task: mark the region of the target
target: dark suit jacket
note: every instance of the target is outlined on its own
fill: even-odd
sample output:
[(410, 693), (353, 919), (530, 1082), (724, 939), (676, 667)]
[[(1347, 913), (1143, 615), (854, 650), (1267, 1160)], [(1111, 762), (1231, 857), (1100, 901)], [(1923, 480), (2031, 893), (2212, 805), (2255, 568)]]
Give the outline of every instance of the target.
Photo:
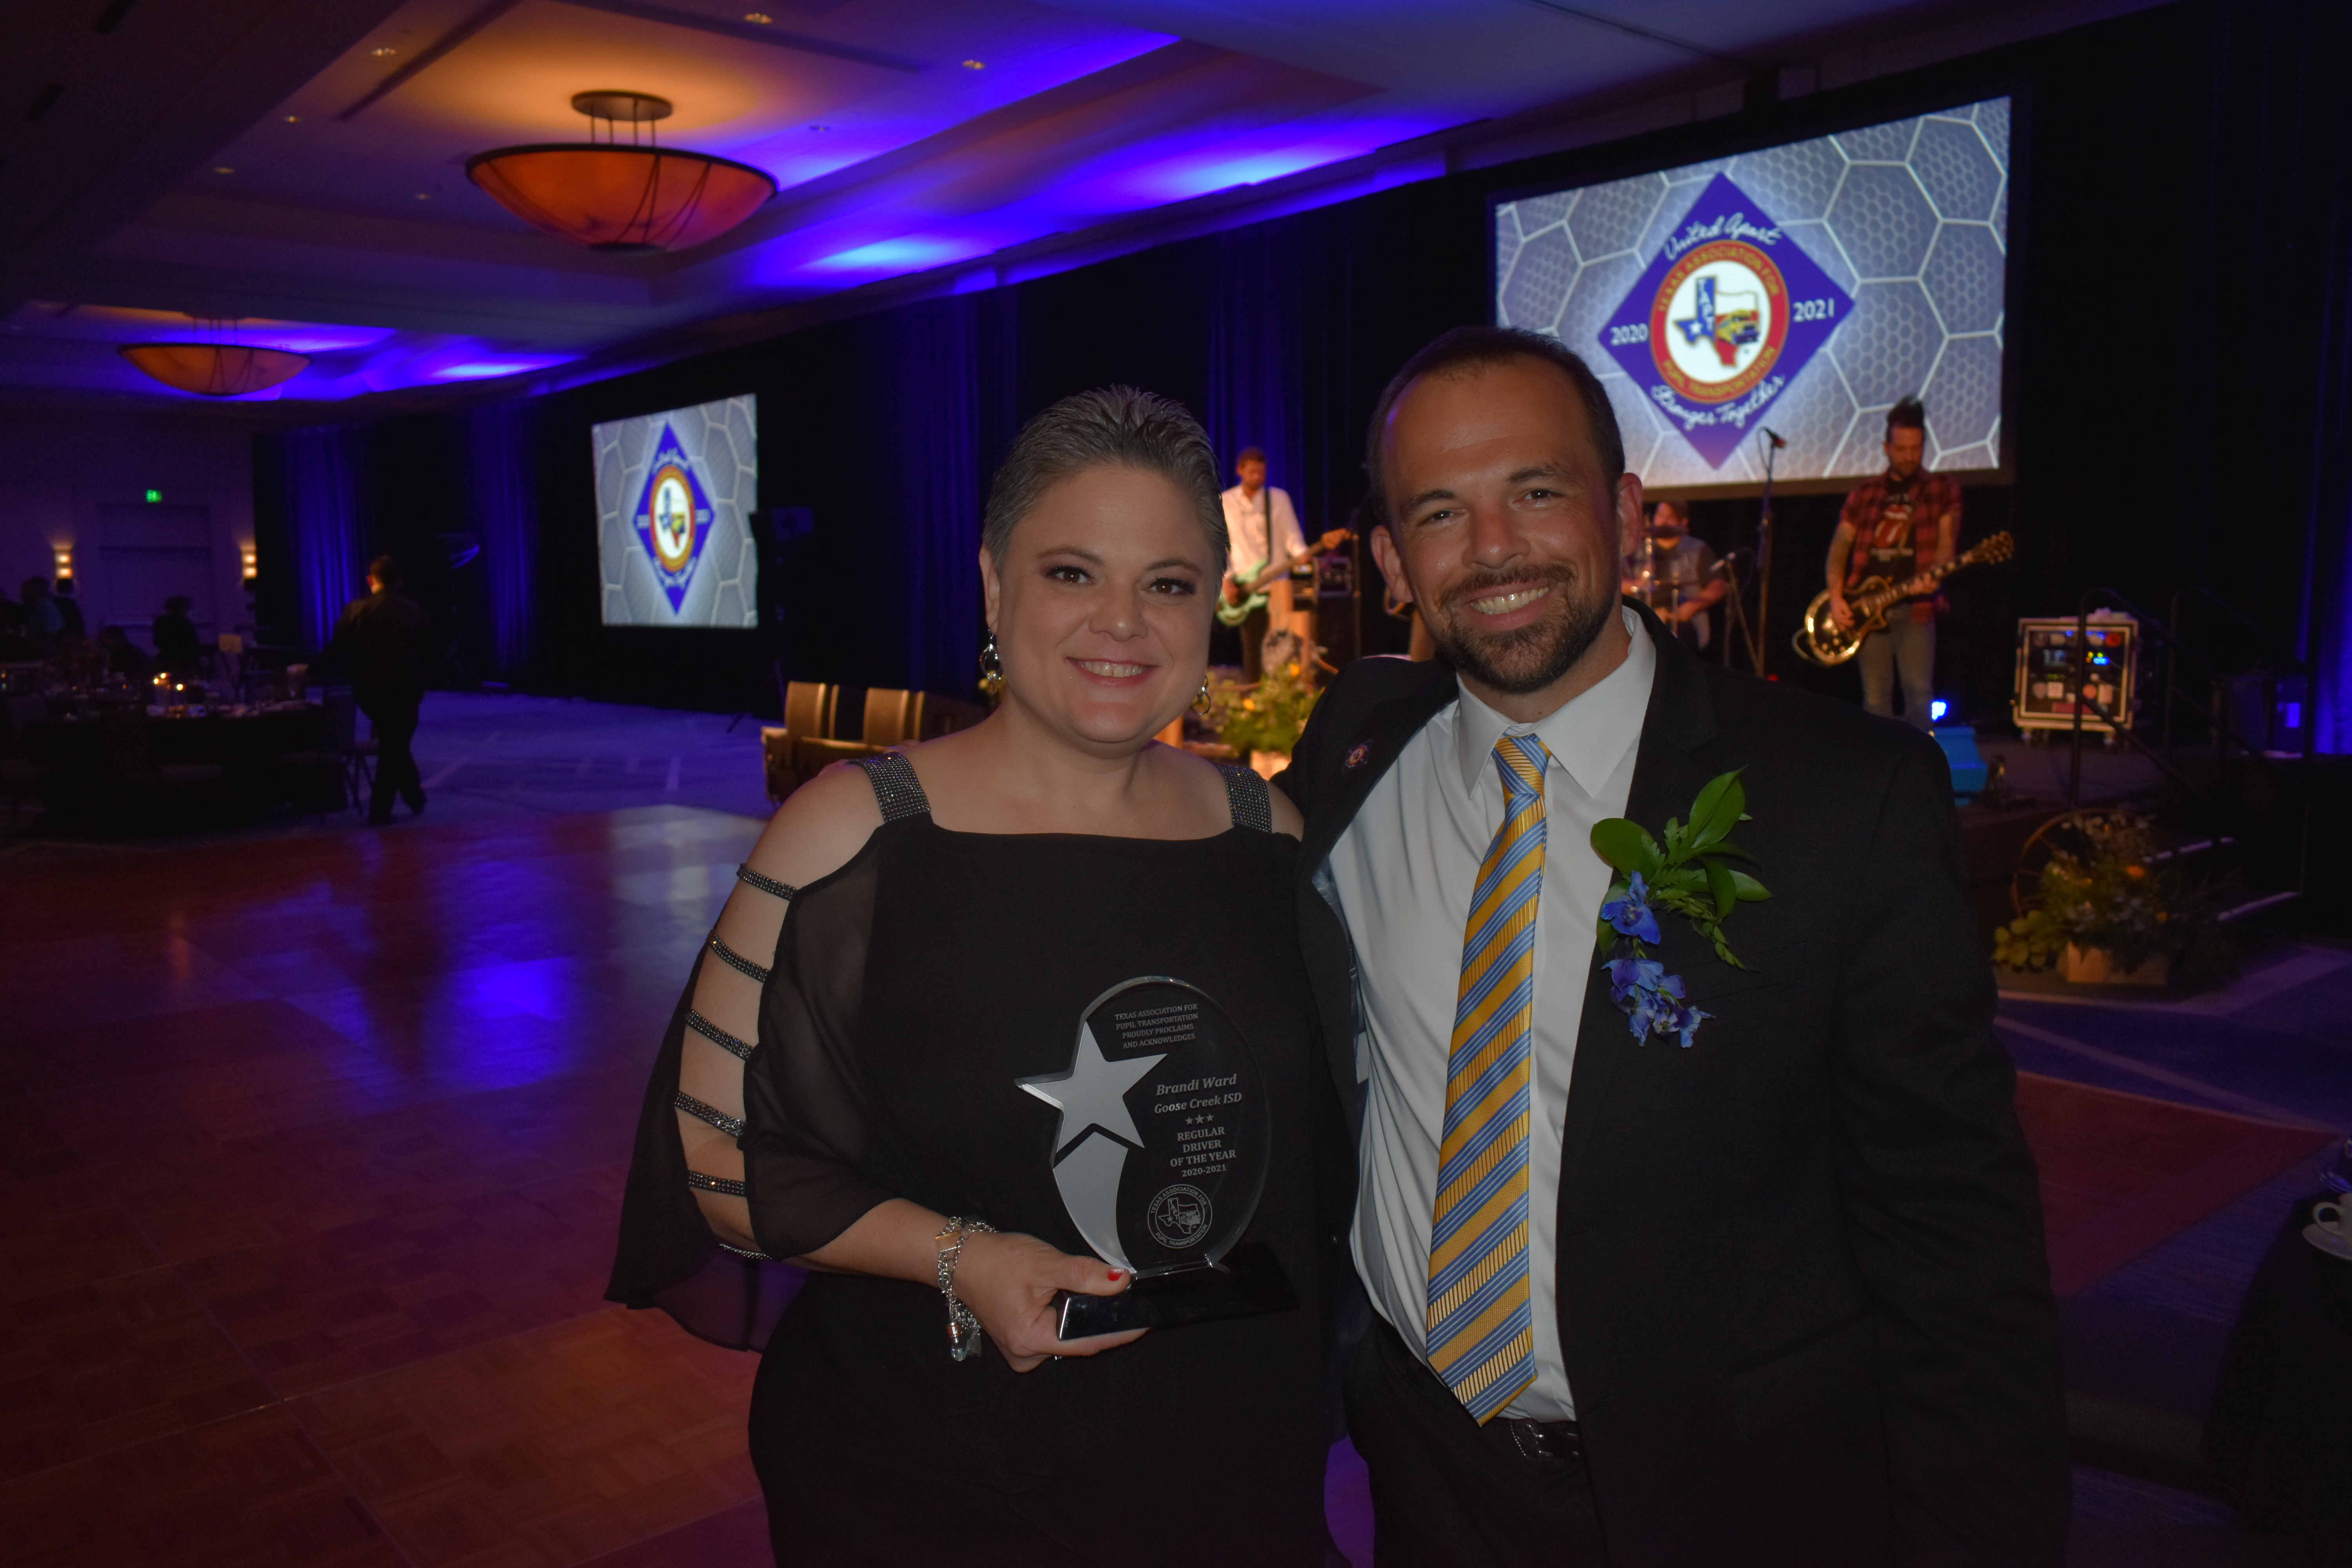
[(431, 616), (420, 605), (394, 590), (373, 594), (348, 605), (328, 646), (314, 663), (329, 670), (347, 670), (358, 703), (369, 710), (419, 701), (425, 691), (425, 678), (436, 647)]
[[(1994, 982), (1973, 921), (1946, 762), (1927, 736), (1852, 708), (1702, 663), (1643, 611), (1658, 658), (1626, 815), (1655, 833), (1717, 773), (1742, 767), (1751, 817), (1734, 835), (1775, 897), (1735, 910), (1725, 935), (1749, 972), (1725, 966), (1672, 915), (1659, 955), (1710, 1018), (1689, 1047), (1633, 1037), (1594, 956), (1566, 1112), (1556, 1258), (1560, 1334), (1612, 1563), (2060, 1563), (2071, 1495), (2056, 1338), (2035, 1170), (2013, 1110), (2014, 1071), (1992, 1028)], [(1309, 879), (1409, 739), (1456, 694), (1449, 666), (1365, 658), (1338, 677), (1277, 783), (1307, 814), (1301, 878)], [(1339, 919), (1309, 880), (1301, 887), (1302, 925), (1336, 1082), (1360, 1131), (1350, 944)]]

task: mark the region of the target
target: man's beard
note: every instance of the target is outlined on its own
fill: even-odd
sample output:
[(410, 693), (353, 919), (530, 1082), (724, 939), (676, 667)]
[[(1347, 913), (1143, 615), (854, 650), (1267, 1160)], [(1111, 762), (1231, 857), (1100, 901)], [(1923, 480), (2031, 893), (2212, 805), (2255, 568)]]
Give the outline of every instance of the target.
[[(1441, 614), (1425, 617), (1436, 646), (1458, 671), (1496, 691), (1522, 696), (1541, 690), (1563, 677), (1593, 644), (1618, 607), (1613, 593), (1580, 593), (1579, 573), (1566, 563), (1555, 563), (1540, 568), (1481, 575), (1449, 591), (1441, 603)], [(1560, 607), (1538, 620), (1507, 632), (1481, 637), (1465, 626), (1468, 601), (1533, 586), (1551, 587), (1550, 601)]]

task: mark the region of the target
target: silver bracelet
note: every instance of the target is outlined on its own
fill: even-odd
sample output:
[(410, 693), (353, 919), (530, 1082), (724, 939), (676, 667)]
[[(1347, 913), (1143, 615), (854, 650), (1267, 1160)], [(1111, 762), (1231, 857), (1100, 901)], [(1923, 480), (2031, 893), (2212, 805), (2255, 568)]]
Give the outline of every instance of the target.
[(960, 1363), (977, 1354), (981, 1347), (980, 1325), (971, 1310), (958, 1298), (954, 1287), (954, 1272), (967, 1237), (973, 1234), (995, 1234), (995, 1227), (976, 1217), (950, 1216), (937, 1237), (937, 1281), (948, 1310), (948, 1331), (951, 1358)]

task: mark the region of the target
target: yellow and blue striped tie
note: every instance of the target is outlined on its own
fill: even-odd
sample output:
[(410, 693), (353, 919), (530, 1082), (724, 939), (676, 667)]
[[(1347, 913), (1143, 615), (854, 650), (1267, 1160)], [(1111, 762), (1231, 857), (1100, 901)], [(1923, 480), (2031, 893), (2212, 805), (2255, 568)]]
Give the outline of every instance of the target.
[(1482, 1426), (1534, 1381), (1528, 1266), (1528, 1137), (1530, 1114), (1534, 941), (1546, 842), (1543, 784), (1549, 752), (1536, 735), (1501, 737), (1494, 753), (1507, 796), (1506, 816), (1482, 862), (1467, 922), (1453, 1036), (1429, 1268), (1426, 1326), (1428, 1363)]

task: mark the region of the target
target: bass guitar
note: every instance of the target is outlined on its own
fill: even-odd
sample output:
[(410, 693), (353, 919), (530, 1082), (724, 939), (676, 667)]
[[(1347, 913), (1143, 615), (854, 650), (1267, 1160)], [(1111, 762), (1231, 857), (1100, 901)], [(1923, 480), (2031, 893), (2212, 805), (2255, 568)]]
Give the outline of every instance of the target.
[(1831, 616), (1829, 591), (1825, 589), (1810, 603), (1792, 641), (1795, 651), (1808, 661), (1829, 668), (1853, 659), (1868, 636), (1886, 627), (1888, 612), (1900, 603), (1921, 595), (1966, 566), (2006, 561), (2013, 554), (2014, 541), (2005, 531), (1989, 538), (1947, 563), (1891, 585), (1885, 578), (1873, 575), (1846, 595), (1852, 624), (1841, 629)]
[(1216, 609), (1218, 619), (1225, 626), (1237, 627), (1269, 602), (1266, 588), (1302, 563), (1336, 549), (1354, 537), (1345, 527), (1334, 529), (1306, 544), (1303, 550), (1265, 566), (1240, 586), (1242, 597), (1236, 602), (1221, 594)]

